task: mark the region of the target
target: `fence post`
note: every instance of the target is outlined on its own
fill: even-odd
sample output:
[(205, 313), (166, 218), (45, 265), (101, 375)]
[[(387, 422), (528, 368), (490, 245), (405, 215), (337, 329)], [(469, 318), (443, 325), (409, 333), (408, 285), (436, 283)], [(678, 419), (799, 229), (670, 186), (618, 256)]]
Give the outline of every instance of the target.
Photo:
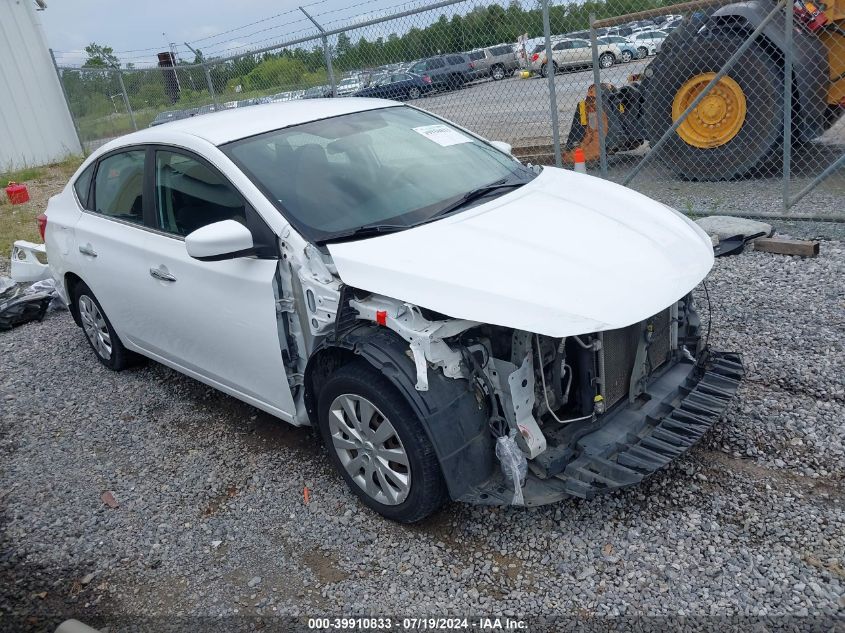
[(78, 124), (71, 108), (71, 106), (65, 86), (52, 48), (50, 48), (49, 51), (57, 77), (68, 111), (68, 113), (72, 121), (79, 144), (82, 152), (85, 153), (85, 147), (83, 143)]
[(325, 58), (330, 82), (332, 90), (332, 97), (337, 97), (337, 90), (332, 61), (328, 40), (326, 33), (322, 26), (300, 5), (299, 9), (315, 26), (320, 31), (324, 54)]
[(136, 132), (138, 129), (136, 120), (129, 101), (128, 94), (125, 87), (122, 71), (117, 68), (117, 74), (119, 83), (122, 93), (125, 106), (130, 117), (133, 128)]
[(607, 178), (607, 162), (605, 129), (603, 124), (604, 116), (603, 91), (601, 81), (597, 39), (597, 35), (595, 27), (595, 14), (590, 14), (589, 16), (594, 82), (594, 89), (596, 104), (597, 127), (599, 144), (600, 158), (600, 171), (603, 178)]
[(219, 109), (219, 105), (216, 93), (214, 89), (213, 82), (211, 77), (210, 72), (204, 60), (201, 64), (206, 80), (209, 92), (216, 109)]
[(542, 6), (542, 11), (543, 29), (545, 40), (546, 63), (549, 91), (549, 102), (552, 127), (555, 164), (558, 168), (562, 167), (561, 148), (560, 143), (558, 113), (556, 96), (555, 81), (555, 69), (553, 58), (551, 44), (550, 22), (548, 0), (541, 0)]
[(793, 65), (793, 7), (791, 2), (787, 2), (785, 6), (784, 75), (783, 146), (783, 205), (784, 211), (788, 211), (790, 207), (791, 150), (792, 103)]

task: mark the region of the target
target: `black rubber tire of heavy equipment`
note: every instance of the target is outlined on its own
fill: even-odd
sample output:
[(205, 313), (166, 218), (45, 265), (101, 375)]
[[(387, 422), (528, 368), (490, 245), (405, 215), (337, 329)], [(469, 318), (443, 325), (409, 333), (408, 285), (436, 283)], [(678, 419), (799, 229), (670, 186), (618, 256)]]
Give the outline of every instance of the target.
[[(685, 142), (676, 131), (659, 151), (661, 160), (683, 178), (696, 181), (720, 181), (764, 174), (781, 152), (783, 121), (782, 69), (763, 47), (752, 46), (726, 74), (741, 87), (746, 100), (746, 112), (744, 122), (735, 136), (720, 146), (709, 148), (699, 148)], [(647, 67), (650, 72), (644, 97), (644, 122), (648, 137), (653, 145), (672, 124), (672, 102), (679, 88), (693, 76), (710, 72), (717, 73), (744, 41), (741, 37), (724, 33), (710, 33), (672, 42), (671, 47), (665, 45), (662, 54)]]
[[(317, 409), (320, 432), (332, 462), (351, 490), (369, 507), (386, 518), (405, 524), (421, 521), (442, 507), (449, 499), (448, 492), (434, 448), (420, 422), (407, 401), (388, 380), (367, 362), (361, 360), (342, 367), (329, 377), (320, 390)], [(410, 490), (405, 500), (397, 505), (385, 505), (370, 497), (351, 477), (343, 466), (331, 440), (328, 417), (331, 404), (341, 394), (361, 395), (375, 405), (395, 428), (408, 457), (411, 476)]]
[(81, 298), (86, 297), (92, 301), (101, 315), (107, 329), (112, 349), (109, 358), (105, 358), (97, 349), (86, 333), (84, 324), (82, 327), (86, 340), (97, 358), (104, 366), (114, 371), (120, 371), (140, 362), (143, 357), (125, 348), (99, 302), (88, 286), (80, 281), (74, 286), (71, 299), (75, 310), (79, 313), (79, 303)]

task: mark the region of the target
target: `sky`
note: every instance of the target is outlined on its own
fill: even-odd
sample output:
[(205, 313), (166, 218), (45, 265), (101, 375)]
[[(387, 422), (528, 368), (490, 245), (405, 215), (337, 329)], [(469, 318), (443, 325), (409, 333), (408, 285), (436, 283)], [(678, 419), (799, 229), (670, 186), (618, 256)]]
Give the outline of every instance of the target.
[(129, 2), (118, 0), (47, 0), (47, 9), (38, 13), (45, 30), (49, 46), (53, 48), (60, 65), (79, 65), (85, 61), (84, 47), (92, 42), (112, 47), (122, 63), (132, 62), (138, 67), (155, 63), (155, 53), (167, 50), (168, 42), (175, 42), (178, 57), (191, 61), (194, 57), (183, 42), (203, 51), (206, 57), (230, 55), (317, 32), (313, 26), (297, 8), (300, 4), (327, 29), (336, 28), (355, 20), (370, 19), (426, 3), (419, 0), (235, 0), (210, 2), (206, 0), (147, 0), (143, 2)]

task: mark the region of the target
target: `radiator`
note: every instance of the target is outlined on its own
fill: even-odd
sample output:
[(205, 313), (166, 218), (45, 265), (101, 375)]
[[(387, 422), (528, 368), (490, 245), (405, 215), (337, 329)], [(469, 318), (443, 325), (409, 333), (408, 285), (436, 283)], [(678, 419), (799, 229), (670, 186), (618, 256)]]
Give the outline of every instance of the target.
[[(628, 327), (604, 332), (603, 337), (604, 368), (605, 372), (603, 390), (603, 395), (606, 406), (610, 407), (628, 396), (631, 377), (642, 330), (642, 324), (638, 323)], [(668, 308), (647, 320), (653, 327), (654, 336), (648, 350), (648, 355), (652, 371), (663, 365), (670, 358), (670, 312)]]

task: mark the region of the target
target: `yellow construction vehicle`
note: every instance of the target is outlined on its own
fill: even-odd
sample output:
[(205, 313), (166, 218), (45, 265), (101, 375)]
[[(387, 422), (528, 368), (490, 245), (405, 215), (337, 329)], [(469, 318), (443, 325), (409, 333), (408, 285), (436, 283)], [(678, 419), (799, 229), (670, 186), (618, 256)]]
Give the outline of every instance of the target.
[[(765, 25), (760, 35), (667, 140), (657, 156), (682, 178), (709, 181), (732, 179), (762, 173), (783, 155), (785, 15), (783, 10)], [(665, 40), (659, 53), (640, 75), (630, 77), (628, 83), (620, 87), (602, 83), (603, 126), (608, 154), (633, 149), (648, 141), (655, 143), (666, 132), (776, 6), (772, 0), (754, 0), (722, 6), (709, 15), (695, 13)], [(845, 0), (834, 0), (828, 5), (801, 0), (786, 0), (786, 7), (793, 9), (793, 41), (792, 140), (799, 143), (819, 137), (845, 113)], [(575, 112), (563, 160), (571, 163), (573, 150), (580, 146), (588, 161), (599, 159), (598, 122), (595, 85)], [(659, 9), (665, 12), (701, 3), (693, 2)]]

